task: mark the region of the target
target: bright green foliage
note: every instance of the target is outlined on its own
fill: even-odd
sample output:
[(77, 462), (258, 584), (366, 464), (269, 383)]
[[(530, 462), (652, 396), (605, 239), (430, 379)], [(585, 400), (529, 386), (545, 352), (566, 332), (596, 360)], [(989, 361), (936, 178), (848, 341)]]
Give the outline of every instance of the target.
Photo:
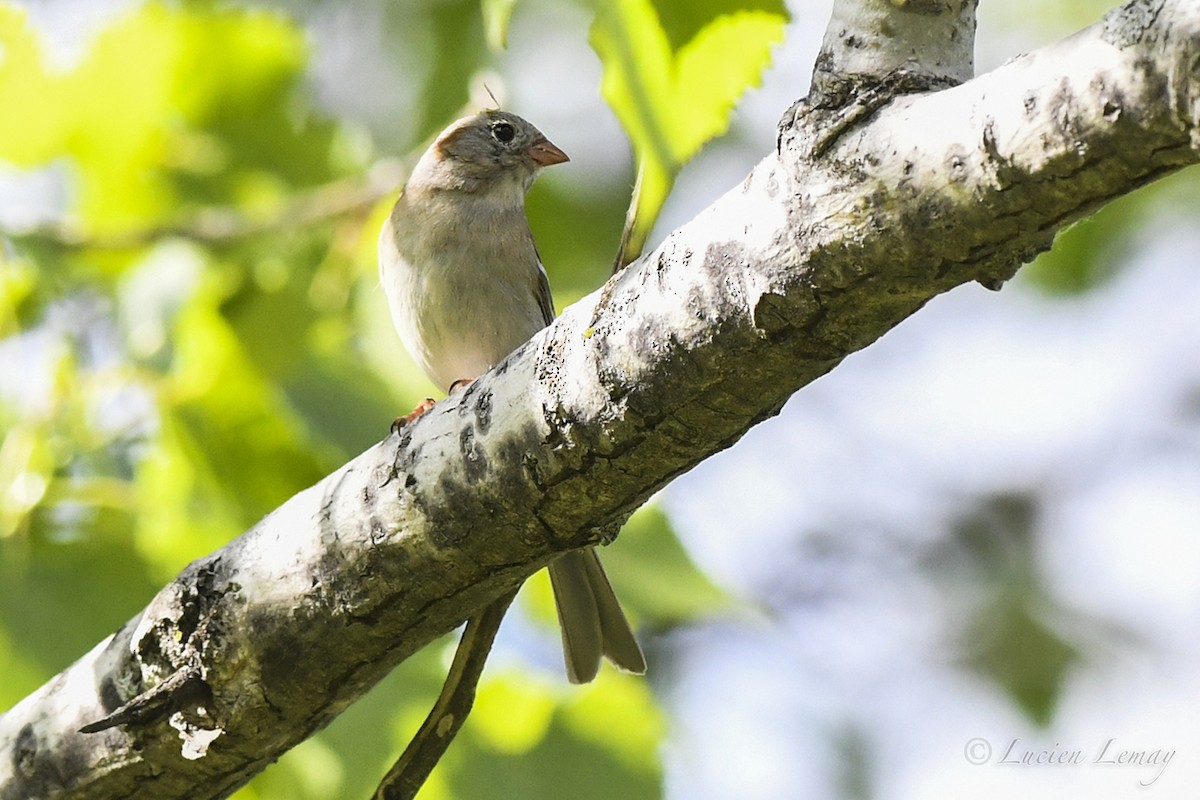
[(489, 46), (494, 50), (501, 50), (507, 47), (507, 28), (516, 4), (516, 0), (481, 0), (481, 7), (483, 15), (486, 36)]
[[(393, 9), (398, 47), (427, 47), (431, 59), (415, 87), (409, 138), (377, 152), (359, 127), (316, 109), (305, 86), (312, 39), (297, 21), (277, 12), (207, 2), (150, 2), (115, 15), (67, 64), (56, 58), (20, 8), (0, 2), (0, 109), (21, 109), (20, 124), (0, 125), (0, 169), (57, 170), (68, 178), (67, 206), (52, 226), (0, 232), (0, 709), (10, 707), (127, 620), (190, 560), (220, 548), (286, 499), (387, 434), (390, 420), (432, 390), (402, 355), (379, 291), (374, 260), (375, 237), (389, 201), (292, 223), (298, 196), (361, 184), (371, 162), (412, 147), (450, 121), (466, 100), (468, 82), (489, 56), (483, 40), (501, 48), (513, 0), (450, 0), (418, 10)], [(666, 725), (645, 680), (605, 671), (595, 685), (580, 689), (509, 661), (486, 672), (477, 710), (422, 797), (515, 797), (658, 797), (662, 778), (657, 753)], [(635, 83), (671, 71), (646, 122), (630, 129), (664, 142), (668, 175), (723, 128), (732, 102), (757, 75), (783, 13), (688, 11), (634, 18), (632, 4), (597, 21), (596, 33), (636, 37), (644, 23), (662, 47), (608, 66)], [(420, 723), (444, 677), (448, 641), (410, 658), (367, 698), (236, 794), (242, 800), (365, 797)], [(637, 513), (619, 544), (603, 553), (631, 617), (650, 630), (690, 621), (723, 601), (691, 564), (660, 510)], [(532, 223), (561, 304), (595, 288), (607, 273), (625, 199), (618, 193), (585, 195), (551, 177), (536, 186), (528, 199)], [(544, 616), (546, 650), (558, 648), (548, 591), (535, 580), (534, 605)], [(753, 70), (740, 50), (757, 40)], [(713, 64), (728, 59), (715, 81)]]
[(602, 555), (611, 572), (619, 595), (625, 604), (655, 621), (689, 622), (728, 604), (728, 598), (697, 569), (673, 532), (668, 518), (657, 504), (649, 504), (633, 514), (622, 535), (621, 546), (605, 549)]
[(139, 226), (167, 205), (185, 207), (237, 200), (262, 203), (262, 195), (326, 178), (325, 158), (310, 158), (329, 145), (319, 137), (290, 122), (287, 105), (269, 99), (285, 97), (307, 56), (302, 34), (276, 14), (201, 10), (181, 11), (156, 2), (101, 34), (80, 65), (63, 75), (47, 68), (27, 32), (10, 16), (10, 29), (19, 45), (20, 61), (5, 65), (6, 80), (0, 86), (0, 104), (24, 109), (22, 125), (5, 126), (0, 134), (0, 149), (11, 162), (32, 166), (66, 154), (78, 172), (76, 213), (98, 232)]
[[(531, 681), (527, 676), (510, 673), (484, 679), (475, 711), (480, 717), (464, 730), (476, 751), (460, 750), (435, 776), (441, 791), (430, 796), (467, 800), (488, 800), (497, 796), (534, 797), (624, 798), (638, 799), (660, 797), (661, 770), (656, 752), (666, 725), (644, 680), (604, 671), (594, 684), (574, 689), (559, 681)], [(463, 769), (465, 758), (476, 758), (475, 769)]]
[[(666, 515), (656, 503), (651, 502), (634, 513), (623, 530), (618, 546), (600, 549), (601, 558), (625, 610), (636, 620), (641, 619), (660, 624), (686, 624), (729, 605), (730, 599), (699, 571), (679, 542)], [(557, 618), (550, 583), (546, 573), (539, 573), (528, 582), (525, 594), (534, 615), (550, 624)]]
[[(572, 690), (562, 683), (539, 685), (520, 676), (485, 679), (480, 692), (480, 707), (484, 721), (480, 726), (468, 725), (462, 733), (473, 746), (452, 751), (443, 768), (434, 773), (435, 782), (424, 790), (435, 800), (489, 800), (498, 797), (569, 797), (585, 800), (608, 800), (615, 797), (645, 800), (661, 796), (657, 748), (666, 727), (644, 680), (604, 671), (594, 684)], [(505, 710), (494, 707), (505, 699), (494, 694), (507, 695), (514, 701), (532, 704), (535, 710), (511, 722), (499, 715)], [(518, 742), (524, 749), (516, 754), (512, 745), (496, 743), (506, 727), (515, 722), (518, 727)]]
[(9, 109), (22, 109), (27, 115), (22, 125), (0, 125), (0, 150), (10, 162), (25, 165), (44, 162), (64, 149), (66, 118), (69, 112), (55, 97), (59, 82), (47, 72), (41, 46), (36, 37), (27, 25), (25, 12), (14, 5), (0, 5), (0, 45), (3, 49), (3, 60), (0, 72), (0, 106)]
[(1194, 178), (1186, 171), (1161, 180), (1132, 194), (1118, 198), (1089, 217), (1071, 226), (1056, 238), (1052, 249), (1041, 254), (1019, 274), (1022, 279), (1031, 281), (1047, 293), (1068, 295), (1086, 292), (1102, 284), (1120, 271), (1137, 248), (1136, 238), (1146, 221), (1162, 216), (1165, 208), (1178, 219), (1181, 227), (1188, 227), (1200, 212), (1200, 195), (1195, 191)]
[(757, 85), (770, 59), (771, 47), (781, 40), (787, 16), (783, 3), (764, 0), (749, 3), (718, 0), (693, 3), (685, 0), (617, 0), (599, 3), (590, 41), (604, 64), (603, 93), (632, 140), (638, 165), (637, 182), (621, 259), (626, 264), (640, 253), (681, 167), (709, 140), (726, 132), (734, 104), (749, 87)]

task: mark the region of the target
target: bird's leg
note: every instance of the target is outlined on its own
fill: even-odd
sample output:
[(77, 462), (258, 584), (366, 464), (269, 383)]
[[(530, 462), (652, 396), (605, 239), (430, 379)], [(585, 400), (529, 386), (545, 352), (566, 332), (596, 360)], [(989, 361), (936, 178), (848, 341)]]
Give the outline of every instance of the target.
[[(398, 433), (400, 429), (410, 424), (423, 414), (432, 408), (435, 402), (432, 398), (425, 398), (408, 414), (397, 418), (392, 422), (391, 429), (392, 433)], [(453, 382), (448, 389), (447, 394), (453, 395), (464, 390), (473, 382), (475, 378), (463, 378)]]
[(391, 425), (391, 433), (398, 433), (400, 429), (411, 423), (424, 413), (433, 407), (435, 402), (432, 398), (427, 397), (418, 404), (409, 414), (395, 418)]
[(459, 379), (453, 382), (448, 389), (447, 394), (449, 395), (453, 395), (458, 392), (465, 390), (474, 380), (474, 378), (462, 378), (464, 379)]

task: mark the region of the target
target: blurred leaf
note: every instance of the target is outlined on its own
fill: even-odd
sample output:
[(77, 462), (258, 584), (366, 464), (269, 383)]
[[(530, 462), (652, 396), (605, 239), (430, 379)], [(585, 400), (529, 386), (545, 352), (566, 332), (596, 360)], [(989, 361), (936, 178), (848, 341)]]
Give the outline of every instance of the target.
[(487, 51), (480, 11), (479, 0), (445, 0), (437, 4), (431, 19), (433, 31), (431, 74), (420, 104), (424, 114), (419, 130), (423, 136), (440, 130), (458, 116), (469, 99), (469, 82), (482, 64)]
[(100, 229), (119, 229), (136, 223), (165, 205), (194, 205), (236, 202), (252, 183), (261, 188), (269, 174), (296, 185), (307, 185), (327, 177), (328, 130), (315, 139), (307, 134), (313, 121), (290, 100), (306, 60), (304, 34), (272, 12), (193, 5), (180, 8), (151, 1), (102, 33), (68, 85), (75, 118), (70, 147), (82, 170), (80, 202), (85, 219)]
[(306, 358), (301, 369), (284, 382), (282, 387), (293, 410), (303, 418), (307, 430), (319, 440), (337, 445), (341, 454), (338, 460), (347, 459), (388, 436), (392, 421), (408, 409), (393, 398), (375, 374), (350, 359), (339, 359), (306, 349)]
[[(601, 548), (600, 555), (621, 604), (633, 621), (660, 627), (682, 624), (721, 608), (729, 603), (729, 598), (696, 568), (674, 533), (666, 516), (656, 504), (649, 503), (636, 511), (612, 546)], [(550, 582), (543, 571), (531, 577), (522, 593), (535, 616), (549, 625), (558, 626)]]
[(307, 53), (305, 35), (278, 13), (202, 4), (177, 5), (151, 1), (121, 15), (99, 34), (78, 65), (67, 73), (46, 73), (37, 43), (24, 24), (24, 14), (6, 6), (0, 9), (0, 40), (5, 54), (0, 65), (0, 103), (7, 108), (22, 108), (22, 125), (0, 129), (0, 157), (29, 167), (65, 154), (73, 157), (77, 208), (89, 231), (134, 230), (177, 209), (216, 204), (280, 203), (290, 189), (329, 179), (335, 128), (295, 101)]
[(54, 469), (54, 458), (51, 450), (47, 426), (26, 422), (13, 425), (4, 433), (0, 446), (0, 540), (14, 535), (25, 528), (32, 513), (42, 501), (51, 482)]
[(837, 771), (835, 796), (847, 800), (868, 800), (875, 796), (875, 786), (877, 782), (877, 765), (881, 757), (877, 750), (872, 732), (859, 724), (848, 723), (836, 726), (831, 732), (831, 742), (837, 753)]
[(500, 51), (507, 48), (507, 33), (510, 20), (517, 0), (481, 0), (481, 4), (486, 38), (489, 46), (494, 51)]
[(38, 289), (39, 275), (35, 262), (26, 258), (9, 257), (2, 252), (4, 244), (0, 243), (0, 337), (12, 336), (24, 327), (24, 320), (28, 318), (27, 304)]
[(1121, 209), (1124, 199), (1119, 199), (1091, 216), (1071, 226), (1057, 236), (1052, 249), (1041, 254), (1021, 271), (1023, 278), (1031, 281), (1048, 293), (1058, 295), (1079, 294), (1100, 286), (1116, 274), (1121, 264), (1126, 261), (1131, 247), (1130, 234), (1137, 229), (1137, 209)]
[(526, 199), (531, 227), (550, 279), (556, 305), (561, 309), (596, 289), (609, 277), (612, 255), (619, 241), (621, 222), (628, 198), (617, 192), (594, 196), (583, 195), (572, 187), (557, 183), (551, 175), (537, 180)]
[[(92, 648), (100, 638), (126, 622), (152, 598), (159, 585), (137, 553), (131, 533), (131, 517), (104, 509), (75, 509), (73, 525), (63, 511), (35, 513), (29, 536), (0, 541), (0, 642), (7, 638), (18, 643), (23, 672), (12, 674), (5, 670), (0, 685), (0, 708), (8, 707), (5, 699), (15, 701)], [(40, 676), (31, 676), (27, 668), (34, 663), (40, 668)], [(27, 676), (24, 685), (13, 686), (20, 674)], [(9, 692), (21, 692), (14, 698)]]
[(474, 731), (487, 746), (498, 752), (519, 756), (529, 751), (544, 738), (549, 728), (556, 706), (553, 696), (525, 676), (518, 674), (489, 676), (481, 685), (469, 719)]
[(953, 524), (954, 537), (939, 558), (930, 564), (941, 579), (949, 579), (957, 569), (975, 597), (989, 597), (989, 602), (972, 615), (962, 636), (966, 665), (998, 685), (1037, 725), (1049, 724), (1070, 669), (1080, 657), (1076, 649), (1044, 621), (1055, 607), (1041, 586), (1035, 564), (1035, 547), (1040, 498), (1034, 493), (1008, 492), (984, 496)]
[(322, 800), (352, 796), (365, 798), (369, 796), (367, 788), (355, 795), (347, 795), (345, 791), (348, 778), (345, 753), (333, 747), (326, 736), (319, 734), (302, 742), (287, 752), (277, 762), (258, 775), (248, 785), (230, 795), (230, 800)]
[(968, 665), (1000, 686), (1029, 718), (1042, 727), (1049, 724), (1071, 667), (1079, 660), (1079, 652), (1040, 620), (1040, 616), (1031, 605), (1032, 597), (1018, 591), (1004, 593), (997, 603), (976, 618), (966, 640), (969, 650)]
[[(342, 315), (349, 310), (354, 274), (329, 265), (312, 263), (324, 256), (322, 237), (276, 236), (264, 240), (263, 247), (242, 248), (241, 258), (252, 262), (256, 280), (243, 280), (221, 305), (221, 310), (256, 370), (282, 390), (292, 411), (303, 419), (305, 430), (338, 449), (333, 461), (341, 461), (385, 437), (401, 408), (381, 380), (358, 359), (347, 356), (353, 352), (356, 329)], [(324, 297), (314, 298), (314, 288), (322, 285)]]
[(0, 159), (23, 166), (43, 163), (59, 151), (63, 145), (65, 128), (64, 120), (67, 110), (62, 102), (59, 82), (46, 72), (40, 43), (27, 23), (27, 12), (18, 6), (5, 3), (0, 5), (0, 108), (11, 110), (20, 109), (21, 123), (0, 125)]
[(173, 335), (175, 350), (175, 370), (162, 390), (162, 430), (140, 464), (137, 481), (145, 512), (139, 519), (139, 545), (169, 575), (182, 563), (222, 545), (299, 490), (319, 480), (337, 461), (326, 459), (306, 441), (293, 413), (248, 359), (233, 330), (217, 310), (220, 302), (218, 282), (209, 280), (177, 318)]
[(628, 770), (648, 774), (656, 774), (660, 768), (656, 754), (666, 732), (666, 721), (663, 713), (656, 703), (646, 680), (637, 677), (610, 672), (574, 695), (567, 707), (565, 716), (568, 724), (580, 737), (614, 753)]
[[(456, 742), (433, 773), (438, 783), (444, 781), (450, 792), (442, 795), (460, 800), (491, 800), (497, 797), (544, 798), (570, 797), (574, 800), (657, 800), (661, 795), (661, 768), (656, 757), (666, 728), (663, 717), (643, 679), (606, 672), (595, 683), (571, 689), (557, 707), (544, 738), (518, 758), (490, 746), (490, 735), (482, 738), (469, 719)], [(522, 694), (537, 690), (530, 685)]]
[(1019, 279), (1030, 281), (1049, 294), (1064, 295), (1083, 293), (1103, 285), (1123, 269), (1132, 265), (1131, 257), (1138, 249), (1149, 221), (1157, 219), (1164, 228), (1189, 226), (1200, 212), (1200, 194), (1195, 191), (1195, 180), (1190, 171), (1181, 171), (1113, 200), (1088, 217), (1069, 227), (1057, 236), (1052, 249), (1041, 254), (1020, 272)]
[(988, 25), (998, 31), (1004, 31), (1007, 36), (1010, 29), (1026, 32), (1032, 29), (1037, 30), (1042, 41), (1050, 41), (1070, 34), (1093, 23), (1116, 5), (1108, 0), (1074, 0), (1068, 3), (1021, 2), (994, 4), (986, 12)]
[(707, 142), (727, 130), (733, 106), (747, 88), (758, 84), (770, 58), (771, 47), (780, 40), (788, 17), (782, 2), (741, 3), (736, 0), (687, 3), (682, 0), (617, 0), (599, 5), (591, 31), (591, 41), (604, 66), (602, 93), (632, 140), (638, 165), (637, 180), (622, 242), (621, 266), (638, 256), (681, 167)]
[(665, 513), (655, 504), (651, 503), (638, 510), (630, 519), (614, 545), (603, 549), (602, 555), (616, 592), (624, 605), (638, 616), (656, 626), (666, 626), (686, 623), (728, 605), (730, 599), (698, 569), (675, 534)]
[[(7, 625), (0, 625), (0, 675), (4, 675), (4, 680), (0, 682), (0, 709), (8, 709), (43, 684), (47, 673), (44, 665), (37, 663), (31, 656), (29, 644), (22, 638), (13, 638), (7, 629)], [(3, 571), (4, 553), (5, 544), (0, 540), (0, 571)]]

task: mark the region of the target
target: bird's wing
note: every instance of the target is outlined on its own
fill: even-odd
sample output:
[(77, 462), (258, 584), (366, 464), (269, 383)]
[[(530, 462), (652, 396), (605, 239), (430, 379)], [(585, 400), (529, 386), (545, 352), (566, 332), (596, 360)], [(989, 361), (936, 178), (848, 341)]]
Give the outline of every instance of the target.
[(547, 274), (538, 256), (537, 265), (537, 299), (542, 312), (545, 325), (549, 325), (553, 320), (555, 316), (553, 300)]

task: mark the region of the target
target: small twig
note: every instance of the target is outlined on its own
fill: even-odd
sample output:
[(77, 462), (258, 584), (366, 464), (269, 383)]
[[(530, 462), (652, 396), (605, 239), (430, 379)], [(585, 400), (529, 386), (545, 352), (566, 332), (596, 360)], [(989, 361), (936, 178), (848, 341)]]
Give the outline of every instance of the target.
[(0, 237), (38, 239), (69, 249), (118, 250), (144, 246), (165, 238), (182, 238), (209, 245), (223, 244), (280, 230), (300, 229), (315, 223), (365, 211), (381, 200), (396, 193), (404, 178), (405, 170), (401, 162), (389, 159), (377, 163), (369, 170), (365, 181), (360, 177), (336, 180), (302, 193), (269, 218), (255, 219), (233, 207), (211, 207), (202, 209), (184, 219), (116, 233), (94, 234), (68, 222), (51, 222), (23, 228), (0, 229)]
[(211, 690), (194, 666), (186, 665), (155, 686), (130, 700), (105, 717), (81, 727), (78, 732), (88, 734), (97, 733), (116, 726), (144, 725), (167, 716), (183, 707), (211, 699)]
[(617, 253), (614, 259), (611, 273), (615, 275), (639, 257), (644, 245), (644, 236), (643, 241), (635, 243), (632, 238), (638, 222), (639, 200), (643, 182), (645, 166), (644, 162), (639, 160), (635, 183), (628, 208)]
[(412, 800), (447, 749), (472, 707), (478, 682), (498, 629), (505, 614), (516, 594), (515, 590), (500, 598), (469, 619), (457, 649), (443, 688), (433, 708), (403, 753), (381, 781), (371, 800)]
[(79, 729), (79, 733), (94, 734), (118, 726), (145, 725), (193, 706), (209, 707), (213, 699), (212, 687), (205, 680), (203, 653), (209, 638), (209, 626), (213, 618), (211, 606), (198, 608), (197, 598), (205, 598), (201, 602), (212, 604), (220, 601), (224, 593), (220, 592), (208, 597), (205, 575), (212, 576), (202, 567), (199, 571), (196, 595), (184, 604), (200, 617), (180, 643), (181, 650), (178, 656), (179, 665), (171, 675), (123, 704), (103, 718), (86, 724)]

